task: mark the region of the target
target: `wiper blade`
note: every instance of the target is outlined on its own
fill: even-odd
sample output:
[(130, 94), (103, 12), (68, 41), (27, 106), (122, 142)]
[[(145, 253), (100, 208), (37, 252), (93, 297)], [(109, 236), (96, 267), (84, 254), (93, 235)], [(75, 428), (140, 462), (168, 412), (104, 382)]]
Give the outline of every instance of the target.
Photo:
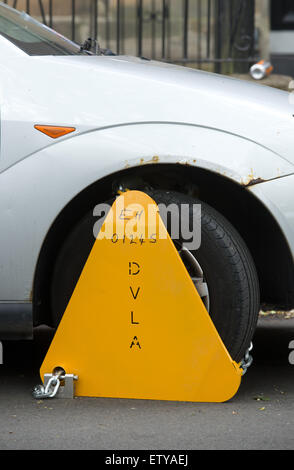
[(83, 44), (80, 48), (80, 52), (85, 52), (92, 55), (110, 55), (114, 56), (117, 55), (113, 53), (110, 49), (106, 48), (101, 48), (100, 45), (97, 40), (90, 37)]

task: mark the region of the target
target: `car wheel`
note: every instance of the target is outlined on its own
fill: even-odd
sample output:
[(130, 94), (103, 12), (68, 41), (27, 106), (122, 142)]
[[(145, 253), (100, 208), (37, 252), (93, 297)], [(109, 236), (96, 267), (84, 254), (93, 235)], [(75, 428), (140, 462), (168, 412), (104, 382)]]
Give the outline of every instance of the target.
[[(154, 199), (156, 203), (168, 205), (173, 204), (188, 204), (191, 216), (194, 204), (201, 204), (201, 244), (199, 249), (193, 251), (186, 247), (182, 238), (172, 239), (190, 275), (199, 294), (232, 358), (237, 362), (241, 360), (250, 343), (255, 330), (259, 309), (259, 283), (253, 260), (243, 240), (231, 224), (220, 214), (205, 203), (185, 195), (169, 191), (157, 191), (147, 192)], [(93, 231), (94, 219), (93, 214), (89, 213), (79, 222), (66, 239), (57, 258), (53, 275), (51, 295), (53, 323), (57, 326), (63, 314), (94, 243)]]

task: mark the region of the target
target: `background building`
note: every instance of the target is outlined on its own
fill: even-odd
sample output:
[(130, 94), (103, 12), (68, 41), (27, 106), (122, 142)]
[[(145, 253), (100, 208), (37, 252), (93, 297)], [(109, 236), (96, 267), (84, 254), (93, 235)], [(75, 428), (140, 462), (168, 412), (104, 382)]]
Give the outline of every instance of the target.
[(251, 63), (261, 58), (272, 58), (277, 73), (290, 74), (294, 76), (294, 2), (289, 0), (76, 0), (6, 0), (5, 3), (28, 12), (56, 30), (80, 43), (90, 36), (97, 38), (102, 47), (108, 47), (116, 53), (144, 56), (156, 59), (191, 65), (200, 68), (225, 73), (247, 72)]
[(294, 2), (290, 0), (283, 0), (276, 1), (272, 0), (270, 6), (271, 24), (270, 39), (269, 46), (273, 63), (276, 69), (281, 73), (288, 74), (294, 77)]

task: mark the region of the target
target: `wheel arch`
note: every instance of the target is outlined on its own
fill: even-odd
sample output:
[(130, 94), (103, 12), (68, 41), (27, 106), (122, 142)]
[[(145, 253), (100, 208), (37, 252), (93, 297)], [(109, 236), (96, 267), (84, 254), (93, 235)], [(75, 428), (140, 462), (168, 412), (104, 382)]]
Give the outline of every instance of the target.
[(139, 189), (143, 190), (147, 188), (171, 190), (196, 196), (213, 207), (226, 217), (239, 232), (247, 245), (255, 262), (260, 282), (262, 303), (272, 307), (285, 308), (291, 308), (294, 304), (294, 278), (291, 262), (292, 257), (286, 240), (275, 218), (262, 203), (243, 186), (221, 175), (212, 172), (208, 170), (186, 165), (172, 164), (150, 164), (148, 165), (125, 169), (97, 181), (85, 189), (69, 202), (56, 218), (45, 239), (40, 252), (35, 272), (33, 288), (33, 304), (34, 324), (51, 324), (50, 283), (54, 267), (54, 261), (67, 235), (79, 220), (97, 204), (109, 199), (115, 195), (120, 186), (130, 189)]

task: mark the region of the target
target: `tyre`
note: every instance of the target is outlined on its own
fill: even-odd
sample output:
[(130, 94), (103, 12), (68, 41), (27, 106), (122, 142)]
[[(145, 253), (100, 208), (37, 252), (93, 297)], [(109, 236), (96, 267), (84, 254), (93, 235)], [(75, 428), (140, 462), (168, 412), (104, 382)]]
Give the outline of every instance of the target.
[[(201, 204), (201, 244), (199, 249), (193, 251), (186, 248), (183, 240), (179, 237), (173, 241), (193, 281), (196, 288), (232, 358), (238, 363), (243, 357), (245, 352), (249, 345), (255, 330), (259, 309), (259, 283), (253, 260), (243, 240), (231, 224), (220, 214), (205, 203), (186, 195), (174, 192), (157, 190), (147, 193), (159, 204), (171, 205), (189, 204), (190, 215), (192, 216), (193, 204)], [(63, 314), (94, 243), (93, 231), (94, 217), (90, 212), (79, 222), (66, 239), (57, 258), (53, 275), (51, 297), (53, 324), (57, 326)]]

